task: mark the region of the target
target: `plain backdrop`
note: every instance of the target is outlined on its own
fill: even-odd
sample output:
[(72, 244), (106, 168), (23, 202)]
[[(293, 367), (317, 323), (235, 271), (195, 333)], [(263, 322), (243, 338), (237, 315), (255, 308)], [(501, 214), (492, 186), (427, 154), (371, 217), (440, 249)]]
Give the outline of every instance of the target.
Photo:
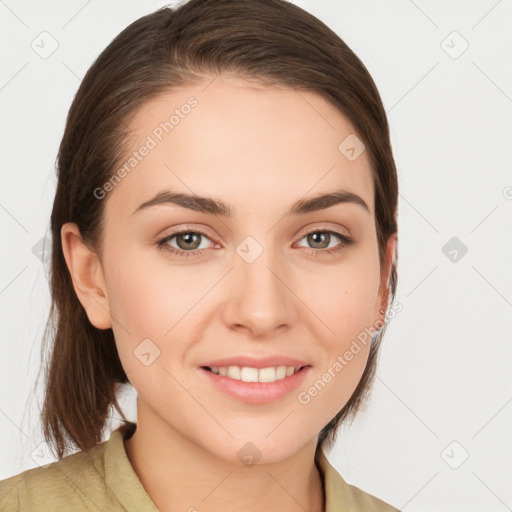
[[(388, 115), (399, 178), (399, 254), (397, 302), (404, 308), (392, 321), (384, 338), (373, 395), (352, 425), (342, 429), (329, 458), (346, 480), (408, 512), (504, 511), (512, 508), (512, 383), (510, 379), (512, 307), (512, 21), (512, 1), (374, 0), (294, 1), (335, 30), (367, 66), (380, 91)], [(40, 346), (50, 302), (42, 240), (47, 236), (55, 186), (55, 160), (68, 108), (84, 74), (98, 54), (132, 21), (168, 3), (153, 1), (23, 1), (0, 1), (0, 38), (1, 178), (0, 201), (1, 250), (0, 295), (2, 331), (0, 366), (0, 480), (35, 466), (45, 457), (39, 429), (40, 390), (32, 392), (41, 361)], [(123, 394), (126, 414), (135, 420), (134, 394), (128, 387)]]

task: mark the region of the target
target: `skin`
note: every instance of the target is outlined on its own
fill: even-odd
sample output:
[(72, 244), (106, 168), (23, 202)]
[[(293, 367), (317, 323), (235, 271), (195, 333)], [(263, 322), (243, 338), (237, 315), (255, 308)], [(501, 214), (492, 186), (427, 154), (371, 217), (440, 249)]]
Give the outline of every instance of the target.
[[(137, 431), (124, 445), (134, 469), (159, 511), (186, 510), (193, 506), (202, 511), (239, 510), (322, 511), (325, 505), (321, 477), (314, 462), (317, 434), (351, 397), (367, 363), (369, 343), (306, 405), (297, 400), (298, 391), (307, 390), (348, 349), (359, 333), (379, 321), (379, 310), (386, 305), (390, 266), (380, 267), (374, 213), (374, 189), (368, 152), (349, 162), (337, 147), (354, 129), (345, 117), (327, 101), (314, 93), (260, 85), (223, 74), (196, 86), (176, 89), (146, 104), (131, 123), (133, 151), (140, 147), (156, 127), (193, 95), (199, 103), (103, 200), (105, 204), (104, 246), (98, 255), (83, 245), (76, 224), (64, 224), (61, 233), (65, 256), (77, 294), (92, 324), (101, 329), (112, 328), (123, 367), (138, 394)], [(280, 354), (307, 360), (312, 367), (303, 386), (279, 400), (267, 405), (251, 405), (223, 394), (200, 374), (198, 366), (211, 359), (244, 354), (256, 356)], [(164, 189), (218, 198), (230, 205), (236, 215), (231, 220), (166, 203), (132, 215), (137, 207)], [(295, 201), (342, 188), (362, 196), (371, 212), (347, 202), (294, 218), (284, 215)], [(177, 257), (156, 246), (157, 241), (184, 227), (207, 233), (201, 240), (202, 256)], [(331, 256), (305, 235), (327, 229), (351, 236), (356, 242)], [(248, 235), (256, 238), (264, 252), (250, 265), (235, 250)], [(160, 356), (146, 367), (133, 352), (147, 337), (160, 349)], [(236, 452), (250, 441), (262, 452), (260, 462), (250, 468), (241, 463)], [(395, 250), (396, 237), (390, 239), (387, 249), (388, 264)], [(328, 248), (339, 246), (341, 240), (332, 236)], [(178, 236), (166, 242), (179, 251)]]

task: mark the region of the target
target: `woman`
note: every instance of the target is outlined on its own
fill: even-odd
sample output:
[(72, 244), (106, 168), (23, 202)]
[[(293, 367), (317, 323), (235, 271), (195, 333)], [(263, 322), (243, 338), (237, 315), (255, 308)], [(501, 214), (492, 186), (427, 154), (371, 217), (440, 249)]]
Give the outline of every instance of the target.
[[(50, 318), (55, 329), (42, 418), (46, 440), (54, 446), (58, 462), (18, 474), (0, 483), (1, 510), (230, 510), (331, 511), (338, 510), (397, 510), (389, 504), (345, 482), (328, 461), (323, 450), (334, 442), (337, 428), (357, 412), (371, 388), (387, 312), (396, 290), (397, 180), (386, 117), (378, 91), (364, 65), (337, 35), (313, 16), (285, 0), (191, 0), (176, 9), (163, 8), (130, 24), (104, 51), (88, 71), (71, 106), (58, 157), (58, 183), (51, 219), (53, 241), (51, 287), (53, 302)], [(124, 416), (116, 400), (116, 385), (129, 382), (137, 391), (137, 424), (127, 422), (101, 443), (106, 420), (112, 405)], [(79, 447), (79, 452), (64, 457), (68, 449)]]

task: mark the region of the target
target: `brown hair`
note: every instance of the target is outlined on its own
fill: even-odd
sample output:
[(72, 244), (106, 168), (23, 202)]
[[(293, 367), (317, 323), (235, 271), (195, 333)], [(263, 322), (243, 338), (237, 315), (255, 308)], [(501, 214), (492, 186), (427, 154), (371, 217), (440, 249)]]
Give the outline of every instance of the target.
[[(105, 183), (123, 159), (130, 133), (128, 127), (135, 114), (150, 100), (177, 87), (202, 82), (205, 77), (224, 72), (272, 86), (284, 86), (317, 93), (329, 101), (348, 118), (369, 152), (375, 188), (375, 218), (381, 266), (386, 264), (386, 243), (397, 230), (396, 217), (398, 186), (386, 115), (377, 88), (363, 63), (335, 33), (313, 15), (285, 0), (191, 0), (174, 9), (162, 8), (133, 22), (110, 43), (88, 70), (71, 105), (57, 159), (58, 182), (51, 217), (52, 251), (50, 273), (52, 302), (44, 338), (52, 340), (51, 355), (45, 368), (46, 390), (42, 413), (42, 421), (45, 439), (61, 459), (70, 442), (85, 452), (101, 441), (109, 411), (112, 406), (125, 418), (116, 399), (116, 383), (128, 382), (117, 352), (112, 329), (100, 330), (92, 325), (76, 295), (63, 254), (60, 232), (64, 222), (76, 223), (87, 246), (101, 255), (104, 201), (98, 200), (93, 191)], [(372, 384), (384, 327), (373, 339), (366, 367), (355, 391), (345, 406), (320, 432), (318, 443), (329, 437), (332, 442), (339, 425), (360, 408)], [(392, 268), (388, 291), (394, 300), (397, 279), (395, 262)]]

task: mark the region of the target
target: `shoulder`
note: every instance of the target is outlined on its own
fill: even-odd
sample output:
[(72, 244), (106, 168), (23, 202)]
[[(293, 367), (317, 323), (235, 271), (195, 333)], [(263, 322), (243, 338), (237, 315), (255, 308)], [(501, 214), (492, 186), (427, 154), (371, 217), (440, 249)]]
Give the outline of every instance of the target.
[(0, 511), (5, 512), (50, 510), (54, 511), (67, 510), (91, 510), (100, 508), (107, 503), (105, 499), (108, 494), (105, 482), (104, 474), (103, 454), (106, 442), (102, 442), (88, 452), (81, 451), (68, 456), (50, 464), (30, 469), (4, 480), (0, 481)]

